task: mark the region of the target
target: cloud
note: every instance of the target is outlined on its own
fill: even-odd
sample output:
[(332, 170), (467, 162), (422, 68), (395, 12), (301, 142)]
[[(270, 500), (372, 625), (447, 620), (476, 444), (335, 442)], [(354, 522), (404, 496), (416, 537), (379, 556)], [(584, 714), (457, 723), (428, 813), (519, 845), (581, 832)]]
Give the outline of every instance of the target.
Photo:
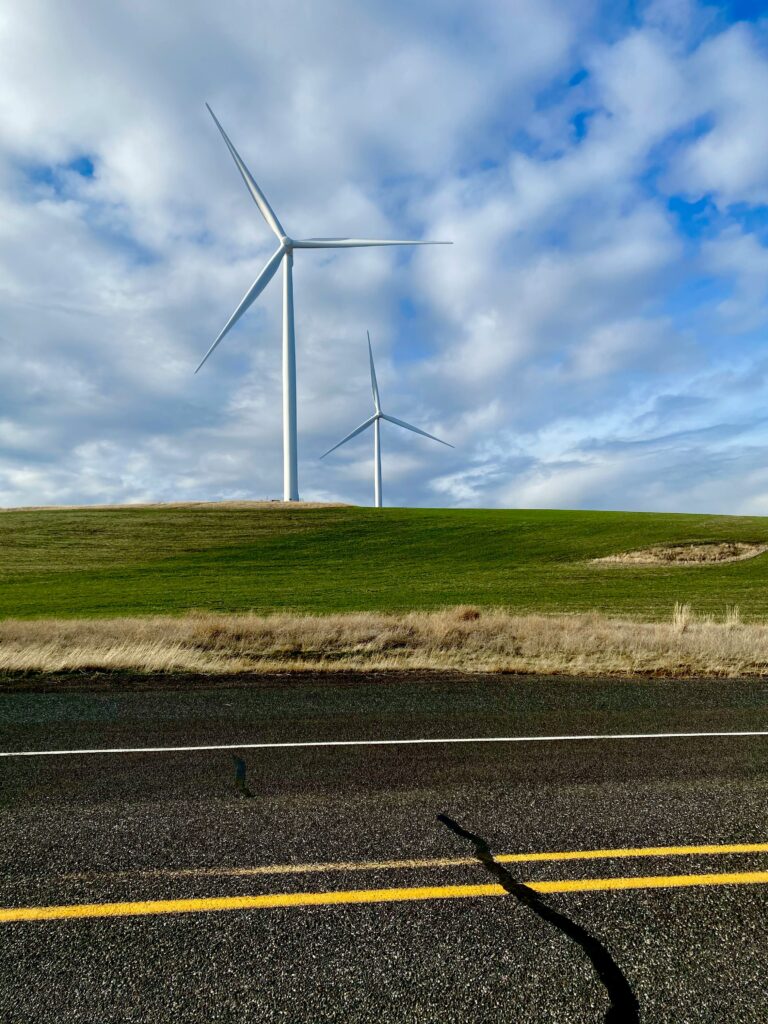
[(674, 179), (682, 192), (695, 197), (711, 192), (721, 204), (741, 203), (764, 204), (768, 201), (768, 129), (761, 100), (768, 88), (768, 55), (764, 37), (745, 25), (739, 24), (704, 42), (689, 62), (689, 89), (701, 116), (708, 119), (707, 129), (681, 152), (678, 163), (673, 169)]
[[(33, 0), (0, 18), (0, 491), (2, 504), (279, 495), (281, 488), (280, 288), (274, 281), (197, 377), (194, 368), (274, 246), (202, 104), (209, 100), (286, 225), (294, 234), (372, 234), (453, 239), (454, 246), (413, 252), (298, 253), (295, 271), (302, 496), (370, 502), (369, 439), (357, 439), (322, 464), (317, 457), (370, 412), (365, 329), (372, 331), (385, 407), (458, 445), (455, 452), (392, 429), (385, 437), (385, 491), (389, 504), (521, 504), (763, 508), (767, 492), (759, 463), (766, 372), (761, 343), (766, 320), (768, 141), (760, 104), (768, 78), (765, 23), (729, 23), (699, 3), (650, 4), (624, 24), (613, 5), (545, 0), (373, 4), (338, 0), (319, 6), (284, 0), (254, 7), (240, 0), (170, 7)], [(701, 200), (699, 219), (676, 213)]]

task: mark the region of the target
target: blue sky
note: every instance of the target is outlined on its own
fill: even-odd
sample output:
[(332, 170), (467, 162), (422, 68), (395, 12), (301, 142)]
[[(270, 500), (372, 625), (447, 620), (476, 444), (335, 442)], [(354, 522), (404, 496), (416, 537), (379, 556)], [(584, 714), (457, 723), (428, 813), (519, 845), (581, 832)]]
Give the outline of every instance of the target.
[(371, 330), (385, 409), (455, 443), (454, 451), (391, 428), (383, 431), (385, 503), (414, 505), (619, 508), (768, 514), (768, 119), (768, 17), (762, 3), (598, 3), (587, 0), (423, 0), (416, 4), (332, 0), (170, 5), (30, 0), (0, 17), (0, 496), (1, 505), (272, 497), (281, 494), (280, 285), (275, 280), (196, 377), (193, 370), (274, 247), (203, 105), (209, 101), (291, 234), (450, 238), (453, 247), (412, 252), (297, 253), (295, 283), (299, 385), (300, 485), (305, 499), (372, 502), (371, 439), (363, 435), (321, 463), (318, 456), (370, 414), (365, 330)]

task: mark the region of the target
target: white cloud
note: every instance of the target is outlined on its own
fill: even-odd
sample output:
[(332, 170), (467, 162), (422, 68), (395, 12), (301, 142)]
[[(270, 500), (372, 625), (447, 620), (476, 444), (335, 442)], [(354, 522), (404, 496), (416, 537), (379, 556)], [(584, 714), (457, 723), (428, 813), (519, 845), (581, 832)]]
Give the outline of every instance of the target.
[[(633, 504), (684, 507), (718, 501), (717, 482), (703, 482), (714, 465), (723, 475), (721, 505), (759, 506), (766, 491), (749, 425), (760, 423), (763, 383), (745, 391), (742, 381), (764, 377), (757, 333), (765, 328), (767, 251), (744, 211), (768, 201), (768, 138), (760, 104), (768, 79), (765, 25), (716, 27), (707, 8), (691, 3), (649, 4), (637, 24), (618, 27), (614, 11), (589, 2), (447, 3), (268, 2), (255, 9), (241, 0), (171, 6), (30, 0), (0, 17), (0, 454), (0, 499), (4, 504), (275, 495), (281, 491), (279, 283), (274, 282), (197, 377), (193, 368), (270, 253), (273, 244), (202, 104), (208, 98), (286, 224), (293, 233), (410, 235), (454, 239), (454, 246), (415, 252), (300, 253), (295, 260), (303, 495), (370, 501), (370, 465), (365, 440), (329, 463), (316, 457), (368, 414), (370, 402), (364, 331), (371, 328), (385, 403), (395, 413), (457, 443), (455, 452), (391, 432), (385, 445), (386, 493), (391, 503)], [(672, 195), (710, 196), (719, 217), (701, 237), (678, 224), (666, 201)]]
[(768, 58), (764, 40), (758, 45), (753, 31), (742, 25), (737, 25), (704, 43), (690, 62), (689, 87), (702, 116), (710, 122), (705, 130), (681, 155), (674, 177), (677, 187), (694, 197), (712, 192), (720, 203), (768, 203), (768, 126), (763, 99), (768, 89)]

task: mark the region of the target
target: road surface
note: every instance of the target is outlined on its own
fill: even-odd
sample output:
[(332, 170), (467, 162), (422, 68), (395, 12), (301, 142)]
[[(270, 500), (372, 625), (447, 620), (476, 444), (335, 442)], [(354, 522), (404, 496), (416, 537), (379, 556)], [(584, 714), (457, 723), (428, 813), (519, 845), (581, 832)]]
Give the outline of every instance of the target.
[(0, 1021), (15, 1022), (315, 1021), (588, 1022), (608, 1019), (653, 1022), (761, 1022), (768, 1018), (768, 686), (760, 682), (547, 680), (504, 676), (329, 676), (161, 681), (99, 676), (57, 681), (43, 692), (8, 682), (0, 696), (0, 752), (0, 807)]

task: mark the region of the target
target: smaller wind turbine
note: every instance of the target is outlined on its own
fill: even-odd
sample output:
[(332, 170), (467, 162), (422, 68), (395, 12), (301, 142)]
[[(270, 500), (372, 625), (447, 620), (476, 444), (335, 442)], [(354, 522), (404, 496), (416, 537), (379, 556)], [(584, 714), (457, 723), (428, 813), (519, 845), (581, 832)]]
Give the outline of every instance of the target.
[(375, 413), (334, 446), (323, 454), (321, 458), (325, 457), (372, 425), (374, 429), (374, 501), (375, 507), (382, 507), (382, 482), (381, 459), (380, 426), (381, 420), (386, 420), (394, 424), (453, 448), (454, 446), (413, 425), (384, 413), (381, 407), (369, 332), (366, 331), (368, 342), (372, 391)]

